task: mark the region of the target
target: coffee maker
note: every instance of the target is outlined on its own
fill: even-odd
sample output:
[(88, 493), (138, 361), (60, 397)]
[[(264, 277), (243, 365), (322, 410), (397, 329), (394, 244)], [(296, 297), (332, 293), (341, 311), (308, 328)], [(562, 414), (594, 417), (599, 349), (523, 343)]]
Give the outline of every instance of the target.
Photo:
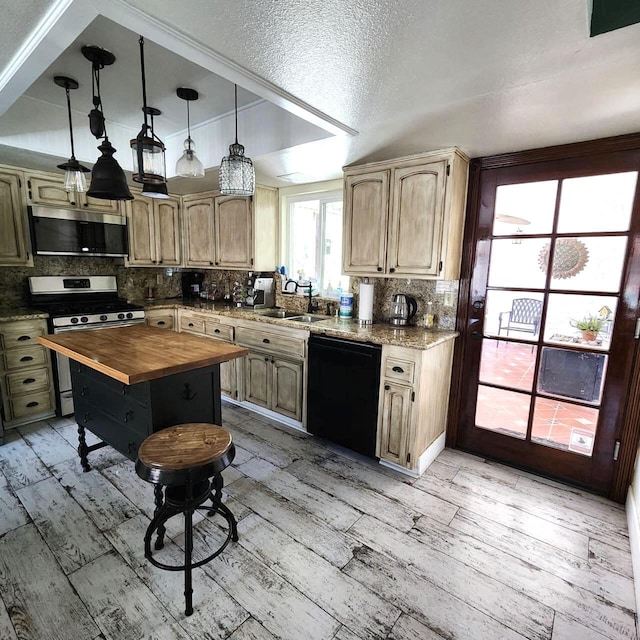
[(182, 281), (182, 296), (183, 300), (193, 300), (199, 298), (205, 274), (203, 272), (191, 271), (183, 271), (181, 275)]
[(275, 303), (274, 278), (268, 277), (256, 277), (253, 281), (253, 286), (247, 289), (247, 295), (245, 301), (245, 305), (257, 308), (273, 307)]

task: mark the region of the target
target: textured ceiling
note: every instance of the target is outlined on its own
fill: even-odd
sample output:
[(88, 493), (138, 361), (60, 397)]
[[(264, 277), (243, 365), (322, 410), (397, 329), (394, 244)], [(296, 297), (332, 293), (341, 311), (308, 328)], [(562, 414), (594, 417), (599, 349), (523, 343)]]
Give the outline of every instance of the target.
[[(455, 145), (473, 156), (485, 155), (640, 131), (640, 24), (589, 39), (589, 0), (512, 0), (508, 2), (452, 0), (224, 0), (95, 0), (95, 7), (127, 6), (148, 14), (201, 49), (211, 51), (231, 62), (235, 70), (263, 80), (360, 133), (301, 144), (254, 157), (261, 178), (271, 184), (283, 184), (275, 176), (295, 172), (323, 179), (339, 176), (342, 164), (379, 159)], [(25, 41), (39, 14), (56, 3), (36, 1), (28, 2), (28, 10), (0, 9), (0, 63), (7, 63), (21, 42)], [(67, 0), (92, 4), (92, 0)], [(249, 151), (252, 141), (243, 141)]]

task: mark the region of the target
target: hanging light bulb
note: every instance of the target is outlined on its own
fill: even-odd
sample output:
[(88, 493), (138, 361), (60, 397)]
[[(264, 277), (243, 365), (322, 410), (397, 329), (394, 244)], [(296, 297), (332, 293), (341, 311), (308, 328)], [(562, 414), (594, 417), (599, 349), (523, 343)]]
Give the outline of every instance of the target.
[(148, 124), (148, 112), (146, 90), (146, 81), (144, 59), (144, 37), (139, 37), (143, 108), (144, 120), (140, 131), (136, 138), (130, 141), (133, 159), (133, 181), (150, 184), (161, 184), (166, 182), (165, 147), (162, 141), (154, 134), (152, 129)]
[(244, 147), (238, 143), (237, 126), (237, 85), (234, 85), (235, 91), (235, 143), (229, 146), (229, 155), (224, 157), (221, 162), (219, 173), (219, 183), (221, 193), (229, 195), (236, 195), (249, 196), (253, 195), (255, 186), (255, 171), (251, 159), (244, 156)]
[(64, 163), (56, 166), (65, 171), (65, 190), (71, 192), (85, 192), (87, 188), (86, 185), (85, 173), (92, 171), (78, 162), (75, 157), (70, 94), (70, 90), (76, 90), (79, 85), (77, 81), (71, 78), (63, 76), (55, 76), (54, 81), (56, 85), (65, 88), (69, 126), (71, 153), (71, 157)]
[(178, 97), (186, 101), (187, 109), (187, 114), (188, 136), (184, 143), (184, 150), (183, 154), (176, 164), (176, 175), (189, 178), (199, 178), (204, 177), (205, 173), (204, 167), (202, 163), (197, 157), (195, 153), (195, 144), (190, 135), (190, 114), (189, 103), (198, 99), (199, 95), (196, 90), (188, 88), (178, 88), (176, 92)]
[(82, 47), (82, 53), (92, 64), (93, 108), (89, 115), (91, 133), (98, 139), (104, 139), (98, 148), (102, 155), (96, 162), (92, 170), (91, 185), (87, 195), (98, 199), (121, 200), (132, 200), (133, 198), (128, 186), (124, 172), (113, 156), (116, 150), (111, 144), (108, 139), (100, 92), (100, 70), (106, 66), (112, 65), (116, 58), (112, 53), (98, 46), (87, 45)]
[[(145, 182), (143, 183), (142, 194), (147, 197), (159, 199), (165, 199), (169, 198), (166, 182), (154, 184)], [(153, 107), (146, 107), (146, 113), (150, 116), (151, 122), (151, 128), (152, 136), (155, 136), (154, 125), (154, 116), (161, 115), (161, 111)]]

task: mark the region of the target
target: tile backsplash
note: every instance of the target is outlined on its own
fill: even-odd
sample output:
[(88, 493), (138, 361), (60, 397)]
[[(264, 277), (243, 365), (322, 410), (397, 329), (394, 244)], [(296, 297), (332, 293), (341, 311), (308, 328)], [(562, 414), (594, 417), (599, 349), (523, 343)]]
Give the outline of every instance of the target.
[[(29, 304), (27, 277), (45, 275), (116, 275), (119, 296), (131, 300), (144, 300), (147, 287), (154, 287), (156, 299), (181, 297), (181, 269), (170, 270), (155, 268), (128, 268), (118, 264), (119, 260), (106, 258), (34, 256), (34, 267), (0, 267), (0, 306), (23, 306)], [(369, 282), (374, 284), (374, 303), (373, 314), (374, 322), (383, 323), (389, 320), (392, 294), (403, 293), (416, 298), (418, 308), (414, 323), (419, 324), (428, 311), (426, 303), (431, 302), (431, 312), (435, 317), (435, 328), (455, 329), (457, 306), (458, 281), (449, 282), (452, 292), (447, 295), (436, 291), (436, 281), (412, 279), (370, 278)], [(215, 299), (221, 299), (227, 286), (231, 292), (235, 281), (245, 284), (247, 277), (247, 271), (221, 271), (205, 270), (204, 283), (210, 290), (212, 283), (216, 284)], [(305, 313), (308, 301), (301, 296), (282, 294), (280, 276), (276, 272), (276, 306)], [(351, 277), (350, 289), (354, 294), (354, 318), (358, 318), (358, 295), (361, 278)], [(318, 298), (318, 312), (325, 313), (328, 304), (337, 310), (337, 299)]]

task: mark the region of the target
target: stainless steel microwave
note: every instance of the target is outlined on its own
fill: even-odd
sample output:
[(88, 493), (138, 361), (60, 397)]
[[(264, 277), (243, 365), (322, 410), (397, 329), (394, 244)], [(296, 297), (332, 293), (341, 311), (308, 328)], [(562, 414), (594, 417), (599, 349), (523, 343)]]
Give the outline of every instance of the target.
[(78, 210), (70, 210), (41, 207), (29, 207), (29, 217), (34, 254), (43, 255), (96, 256), (105, 257), (122, 257), (128, 254), (126, 218), (123, 216)]

